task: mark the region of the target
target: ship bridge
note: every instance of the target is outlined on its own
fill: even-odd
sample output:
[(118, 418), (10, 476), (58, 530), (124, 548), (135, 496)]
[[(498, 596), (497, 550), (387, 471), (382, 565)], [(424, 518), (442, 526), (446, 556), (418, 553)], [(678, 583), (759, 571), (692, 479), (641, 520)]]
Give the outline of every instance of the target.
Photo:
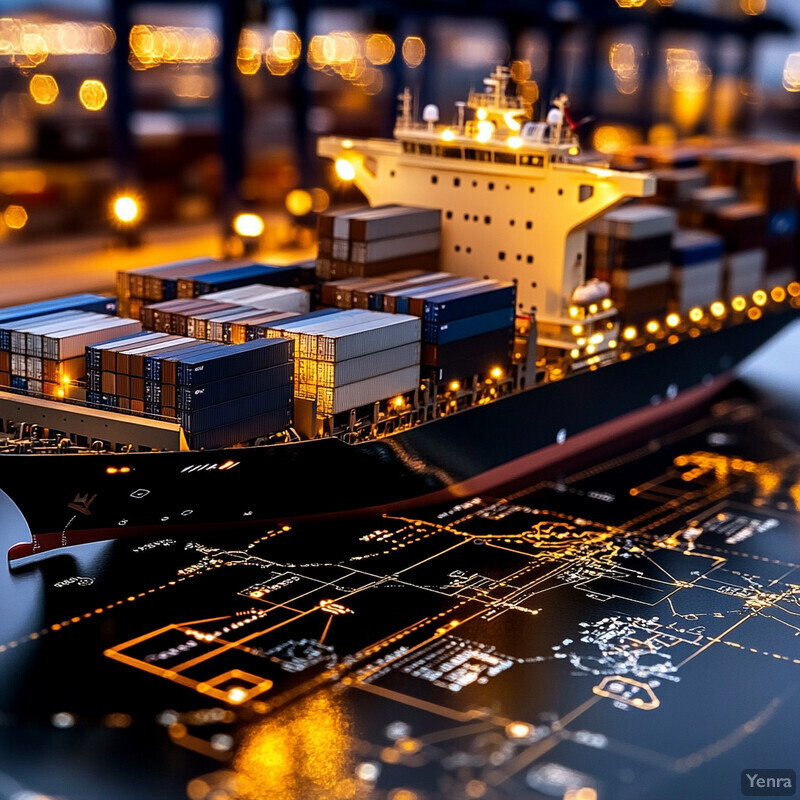
[[(318, 154), (336, 161), (339, 174), (353, 180), (371, 205), (402, 204), (439, 208), (442, 212), (441, 268), (466, 275), (518, 281), (519, 312), (535, 310), (539, 319), (567, 320), (570, 297), (585, 278), (586, 223), (627, 198), (651, 196), (656, 191), (653, 174), (613, 170), (603, 163), (593, 164), (576, 160), (580, 149), (564, 115), (568, 101), (562, 95), (543, 123), (526, 122), (515, 98), (505, 97), (504, 72), (494, 72), (484, 93), (471, 93), (469, 103), (457, 104), (457, 123), (450, 127), (438, 125), (438, 108), (425, 106), (422, 123), (412, 120), (410, 93), (404, 92), (393, 140), (322, 137), (318, 142)], [(476, 113), (473, 120), (463, 119), (467, 106)]]

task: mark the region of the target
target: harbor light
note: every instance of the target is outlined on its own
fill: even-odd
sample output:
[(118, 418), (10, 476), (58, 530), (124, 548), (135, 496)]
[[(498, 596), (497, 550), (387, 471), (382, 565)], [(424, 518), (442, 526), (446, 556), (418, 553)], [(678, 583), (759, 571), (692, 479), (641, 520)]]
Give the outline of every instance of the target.
[(335, 171), (339, 178), (344, 181), (352, 181), (355, 177), (355, 169), (352, 163), (348, 159), (340, 158), (335, 161)]
[(571, 330), (573, 335), (578, 336), (582, 334), (583, 332), (583, 326), (579, 324), (575, 324), (577, 325), (572, 326)]
[(304, 216), (312, 211), (314, 203), (311, 195), (308, 191), (301, 189), (294, 189), (286, 195), (285, 205), (290, 214), (294, 216)]
[(603, 310), (609, 310), (612, 306), (612, 300), (609, 298), (605, 298), (602, 302), (602, 306)]
[(786, 298), (786, 291), (780, 286), (776, 286), (771, 290), (770, 294), (773, 300), (774, 301), (779, 303), (784, 301)]
[(510, 738), (525, 738), (531, 735), (533, 730), (532, 726), (524, 722), (510, 722), (505, 729), (506, 735)]
[(507, 141), (508, 146), (513, 149), (517, 149), (521, 147), (523, 143), (521, 137), (514, 135), (516, 136), (510, 136)]
[(448, 128), (442, 132), (441, 137), (443, 141), (449, 142), (453, 141), (455, 137), (453, 131)]
[(702, 309), (698, 307), (693, 307), (689, 312), (689, 317), (692, 322), (697, 322), (701, 321), (703, 317), (703, 313)]
[(746, 307), (747, 303), (746, 299), (742, 296), (737, 296), (732, 299), (731, 304), (733, 310), (739, 312), (743, 311)]
[(397, 408), (399, 408), (403, 407), (405, 402), (403, 397), (401, 396), (397, 396), (393, 401), (393, 405)]
[(503, 370), (499, 367), (494, 367), (490, 373), (491, 377), (495, 379), (499, 379), (503, 377)]
[(626, 341), (630, 341), (636, 338), (637, 332), (635, 327), (630, 326), (625, 328), (623, 332), (623, 337)]
[(450, 383), (449, 387), (450, 391), (456, 392), (457, 391), (461, 388), (460, 382), (456, 380), (455, 380)]
[(675, 313), (670, 313), (666, 318), (666, 323), (668, 327), (673, 328), (677, 327), (680, 323), (680, 316)]
[(233, 224), (234, 229), (236, 233), (243, 237), (252, 238), (256, 238), (262, 234), (264, 230), (264, 221), (259, 215), (251, 213), (241, 213), (235, 217)]
[(725, 314), (725, 305), (721, 302), (718, 301), (711, 304), (710, 309), (712, 315), (717, 318), (722, 318)]
[(763, 290), (758, 290), (753, 293), (753, 302), (758, 306), (764, 306), (768, 300), (766, 292)]
[(139, 217), (139, 204), (133, 196), (125, 194), (117, 197), (113, 203), (113, 213), (116, 220), (120, 223), (128, 225), (134, 222)]
[(576, 348), (575, 348), (570, 351), (570, 355), (573, 359), (577, 359), (580, 355), (580, 351)]

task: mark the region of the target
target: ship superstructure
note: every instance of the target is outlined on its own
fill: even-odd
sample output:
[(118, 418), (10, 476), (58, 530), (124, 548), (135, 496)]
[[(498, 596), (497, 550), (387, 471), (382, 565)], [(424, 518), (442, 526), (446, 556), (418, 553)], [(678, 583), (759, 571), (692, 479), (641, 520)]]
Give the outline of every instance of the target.
[[(421, 123), (412, 119), (410, 92), (402, 94), (393, 140), (321, 137), (317, 153), (335, 160), (372, 204), (402, 203), (442, 209), (441, 269), (472, 276), (517, 281), (519, 313), (535, 312), (538, 321), (566, 332), (575, 324), (575, 314), (570, 315), (574, 292), (585, 280), (587, 222), (629, 197), (648, 197), (656, 191), (652, 174), (611, 170), (606, 164), (581, 162), (578, 141), (570, 126), (565, 96), (559, 97), (543, 122), (528, 121), (519, 98), (507, 94), (510, 72), (499, 66), (485, 82), (485, 92), (471, 92), (467, 102), (457, 104), (454, 125), (441, 124), (436, 106), (425, 106)], [(465, 120), (467, 109), (475, 115)]]

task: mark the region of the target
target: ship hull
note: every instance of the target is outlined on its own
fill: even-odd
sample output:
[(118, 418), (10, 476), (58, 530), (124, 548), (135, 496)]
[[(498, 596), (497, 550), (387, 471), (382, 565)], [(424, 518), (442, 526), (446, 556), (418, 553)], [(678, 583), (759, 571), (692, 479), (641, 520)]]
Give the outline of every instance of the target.
[(677, 413), (711, 395), (739, 363), (794, 319), (797, 311), (790, 310), (736, 325), (542, 385), (375, 440), (351, 445), (334, 438), (260, 447), (198, 452), (162, 452), (104, 455), (0, 455), (0, 486), (26, 518), (32, 541), (14, 544), (8, 557), (18, 559), (67, 545), (130, 535), (173, 535), (177, 528), (219, 527), (361, 512), (394, 512), (417, 505), (483, 493), (602, 441), (623, 436), (630, 428), (649, 425), (657, 417)]

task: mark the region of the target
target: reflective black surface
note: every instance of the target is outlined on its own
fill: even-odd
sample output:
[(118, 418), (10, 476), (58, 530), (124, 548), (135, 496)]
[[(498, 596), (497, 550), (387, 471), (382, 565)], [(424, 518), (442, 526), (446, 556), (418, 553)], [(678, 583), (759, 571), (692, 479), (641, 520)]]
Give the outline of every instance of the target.
[[(75, 800), (102, 798), (431, 798), (438, 797), (703, 798), (738, 798), (742, 769), (794, 768), (800, 708), (800, 386), (795, 365), (800, 329), (795, 325), (745, 367), (745, 381), (675, 430), (637, 438), (500, 498), (485, 497), (400, 518), (371, 519), (318, 527), (215, 532), (200, 539), (132, 539), (75, 548), (0, 577), (0, 797), (31, 800), (26, 791)], [(15, 523), (4, 515), (3, 539), (8, 537)]]

